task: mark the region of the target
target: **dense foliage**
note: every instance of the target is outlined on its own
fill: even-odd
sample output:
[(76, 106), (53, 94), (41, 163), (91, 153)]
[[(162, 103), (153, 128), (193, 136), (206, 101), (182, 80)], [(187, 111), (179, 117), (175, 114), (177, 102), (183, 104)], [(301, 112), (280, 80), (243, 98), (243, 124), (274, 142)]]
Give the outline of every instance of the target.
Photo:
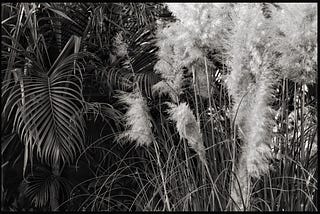
[(214, 211), (244, 210), (273, 211), (318, 211), (317, 178), (318, 174), (316, 117), (317, 59), (317, 4), (234, 3), (1, 3), (1, 80), (1, 149), (2, 163), (1, 210), (8, 211), (119, 211), (123, 210)]

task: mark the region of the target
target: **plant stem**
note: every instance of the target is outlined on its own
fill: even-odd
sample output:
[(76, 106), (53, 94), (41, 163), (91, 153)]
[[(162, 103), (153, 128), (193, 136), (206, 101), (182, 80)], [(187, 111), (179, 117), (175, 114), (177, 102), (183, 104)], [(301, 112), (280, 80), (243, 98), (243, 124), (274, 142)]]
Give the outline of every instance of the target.
[(211, 127), (211, 131), (213, 144), (215, 144), (214, 131), (213, 126), (214, 128), (213, 119), (212, 103), (210, 89), (209, 75), (208, 71), (207, 62), (206, 58), (204, 59), (205, 65), (206, 78), (207, 84), (207, 89), (209, 104), (210, 117)]
[(157, 144), (155, 140), (154, 139), (154, 143), (153, 143), (155, 150), (157, 158), (158, 166), (160, 171), (160, 175), (161, 177), (164, 190), (165, 199), (165, 203), (167, 207), (168, 210), (171, 211), (171, 209), (170, 205), (167, 191), (166, 186), (166, 185), (163, 172), (162, 169), (162, 165), (161, 165), (159, 149)]
[[(59, 211), (59, 187), (57, 188), (55, 187), (53, 183), (52, 182), (50, 189), (50, 203), (51, 211)], [(59, 160), (58, 163), (54, 164), (52, 167), (52, 173), (54, 176), (54, 178), (52, 179), (56, 179), (56, 177), (60, 176), (60, 171)], [(57, 181), (56, 183), (58, 184)]]
[(305, 157), (305, 153), (304, 138), (304, 114), (305, 100), (305, 96), (304, 83), (301, 84), (301, 90), (302, 88), (301, 93), (302, 93), (301, 96), (302, 96), (301, 99), (301, 132), (300, 136), (302, 137), (300, 137), (301, 143), (300, 142), (301, 149), (301, 161), (303, 161)]
[(193, 66), (192, 66), (193, 82), (194, 91), (195, 97), (196, 111), (197, 119), (198, 124), (200, 120), (199, 111), (198, 104), (197, 93), (196, 74)]

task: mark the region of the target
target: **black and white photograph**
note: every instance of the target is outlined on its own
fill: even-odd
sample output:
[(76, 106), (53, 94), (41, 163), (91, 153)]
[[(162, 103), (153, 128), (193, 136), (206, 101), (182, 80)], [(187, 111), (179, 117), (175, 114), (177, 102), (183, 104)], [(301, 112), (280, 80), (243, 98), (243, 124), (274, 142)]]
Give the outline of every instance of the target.
[(316, 2), (154, 2), (1, 2), (1, 212), (183, 212), (319, 212), (318, 189), (318, 108), (317, 99), (319, 95), (317, 53), (318, 6)]

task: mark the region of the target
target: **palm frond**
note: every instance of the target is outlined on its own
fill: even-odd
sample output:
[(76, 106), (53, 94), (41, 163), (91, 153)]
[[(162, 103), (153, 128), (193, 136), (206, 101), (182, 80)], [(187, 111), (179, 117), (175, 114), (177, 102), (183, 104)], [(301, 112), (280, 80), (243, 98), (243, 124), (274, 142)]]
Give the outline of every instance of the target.
[(49, 36), (53, 36), (56, 38), (51, 38), (52, 43), (49, 44), (57, 46), (61, 50), (72, 36), (85, 37), (87, 32), (86, 30), (89, 23), (89, 18), (90, 14), (89, 12), (89, 8), (86, 4), (82, 3), (75, 4), (59, 3), (55, 3), (47, 4), (43, 3), (41, 11), (42, 19), (40, 20), (47, 21), (43, 23), (45, 24), (39, 26), (40, 30), (44, 32)]
[(45, 73), (44, 71), (34, 70), (37, 67), (31, 67), (32, 73), (28, 76), (21, 74), (19, 79), (10, 87), (3, 91), (3, 96), (7, 93), (11, 92), (4, 106), (3, 114), (10, 109), (8, 116), (9, 119), (15, 108), (14, 119), (14, 128), (19, 133), (20, 137), (26, 146), (26, 153), (29, 148), (31, 156), (33, 149), (37, 145), (37, 153), (41, 160), (50, 164), (54, 164), (61, 158), (63, 162), (69, 163), (74, 159), (77, 152), (81, 150), (84, 138), (84, 124), (81, 112), (83, 107), (82, 104), (82, 81), (78, 73), (81, 69), (76, 61), (80, 55), (73, 54), (61, 60), (57, 63), (51, 74)]
[(51, 171), (44, 167), (40, 167), (35, 168), (33, 172), (28, 175), (25, 182), (23, 184), (23, 189), (24, 193), (31, 202), (37, 207), (47, 207), (50, 200), (53, 195), (53, 192), (57, 193), (58, 192), (63, 191), (64, 194), (60, 194), (66, 198), (70, 190), (70, 182), (66, 178), (54, 175), (53, 175)]
[[(92, 5), (90, 10), (94, 12), (91, 17), (91, 23), (88, 37), (83, 40), (87, 50), (95, 53), (100, 60), (97, 64), (98, 65), (95, 71), (95, 75), (99, 77), (98, 80), (107, 91), (112, 93), (116, 89), (127, 91), (132, 91), (132, 86), (136, 81), (146, 96), (152, 97), (151, 86), (160, 80), (159, 75), (153, 72), (153, 67), (157, 59), (157, 47), (155, 44), (155, 38), (154, 34), (155, 28), (155, 16), (159, 13), (159, 9), (156, 4), (138, 4), (115, 3), (109, 4)], [(123, 34), (123, 42), (127, 45), (128, 56), (118, 56), (117, 51), (117, 46), (114, 41), (118, 34)]]
[(117, 89), (128, 91), (132, 90), (132, 86), (136, 82), (145, 96), (152, 97), (151, 87), (159, 81), (160, 81), (160, 76), (154, 72), (153, 68), (157, 60), (157, 52), (158, 48), (155, 44), (155, 39), (152, 30), (148, 29), (140, 29), (134, 33), (130, 36), (124, 39), (127, 44), (128, 48), (128, 55), (120, 58), (110, 65), (114, 68), (109, 70), (111, 71), (104, 74), (109, 82), (113, 82), (116, 83)]

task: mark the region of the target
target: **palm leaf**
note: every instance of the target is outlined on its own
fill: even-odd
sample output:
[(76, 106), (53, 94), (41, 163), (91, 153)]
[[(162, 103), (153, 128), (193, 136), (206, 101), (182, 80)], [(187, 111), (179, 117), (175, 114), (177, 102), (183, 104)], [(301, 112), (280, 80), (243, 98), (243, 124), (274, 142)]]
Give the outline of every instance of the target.
[[(84, 124), (82, 114), (82, 80), (77, 73), (81, 69), (76, 61), (80, 55), (73, 54), (65, 58), (54, 64), (55, 68), (53, 69), (51, 74), (46, 73), (31, 66), (31, 74), (27, 76), (20, 74), (20, 79), (7, 89), (3, 91), (3, 96), (7, 93), (11, 92), (4, 106), (3, 113), (9, 111), (8, 118), (14, 113), (14, 127), (15, 129), (26, 146), (26, 153), (29, 149), (29, 155), (32, 156), (34, 147), (37, 146), (37, 153), (41, 160), (49, 164), (56, 164), (60, 159), (65, 163), (70, 163), (75, 157), (77, 152), (81, 150), (83, 146), (84, 136)], [(15, 113), (12, 109), (17, 109)]]
[[(87, 31), (85, 30), (89, 22), (89, 15), (88, 6), (84, 3), (71, 4), (63, 3), (43, 3), (39, 5), (43, 6), (40, 12), (39, 10), (39, 15), (43, 21), (41, 25), (39, 25), (39, 30), (42, 32), (46, 32), (46, 41), (51, 40), (50, 45), (57, 46), (60, 51), (69, 40), (73, 36), (84, 37)], [(54, 36), (54, 38), (49, 39), (49, 38)]]
[[(95, 75), (97, 79), (106, 90), (109, 93), (115, 90), (121, 90), (128, 91), (132, 90), (133, 82), (137, 82), (144, 94), (150, 97), (152, 96), (151, 90), (151, 86), (159, 81), (161, 77), (153, 72), (153, 67), (157, 60), (156, 52), (158, 48), (155, 44), (155, 38), (154, 34), (155, 28), (155, 17), (160, 11), (156, 4), (151, 3), (149, 4), (140, 3), (136, 4), (120, 3), (109, 3), (105, 4), (91, 4), (90, 9), (92, 13), (90, 17), (91, 22), (88, 32), (88, 37), (84, 38), (84, 43), (87, 50), (95, 53), (101, 59), (96, 64)], [(129, 60), (125, 57), (118, 57), (112, 50), (117, 48), (111, 43), (119, 31), (125, 33), (125, 41), (128, 45)], [(112, 54), (115, 60), (110, 60)], [(130, 62), (130, 67), (127, 63)], [(132, 75), (134, 71), (135, 75)]]
[(50, 199), (53, 195), (52, 192), (60, 192), (61, 190), (65, 193), (61, 196), (67, 196), (70, 191), (70, 182), (66, 178), (58, 176), (52, 174), (52, 172), (44, 167), (36, 167), (33, 172), (28, 175), (25, 182), (23, 184), (23, 189), (24, 193), (31, 202), (33, 204), (37, 207), (43, 207), (47, 206)]
[(115, 90), (132, 91), (134, 82), (138, 83), (138, 85), (145, 96), (152, 97), (151, 87), (155, 84), (160, 81), (160, 76), (154, 72), (153, 68), (158, 59), (157, 58), (157, 52), (158, 48), (155, 44), (155, 38), (151, 30), (147, 29), (141, 29), (130, 35), (124, 40), (128, 45), (128, 57), (119, 57), (112, 63), (108, 66), (99, 66), (97, 70), (98, 75), (101, 77), (100, 81), (108, 83), (107, 87)]

